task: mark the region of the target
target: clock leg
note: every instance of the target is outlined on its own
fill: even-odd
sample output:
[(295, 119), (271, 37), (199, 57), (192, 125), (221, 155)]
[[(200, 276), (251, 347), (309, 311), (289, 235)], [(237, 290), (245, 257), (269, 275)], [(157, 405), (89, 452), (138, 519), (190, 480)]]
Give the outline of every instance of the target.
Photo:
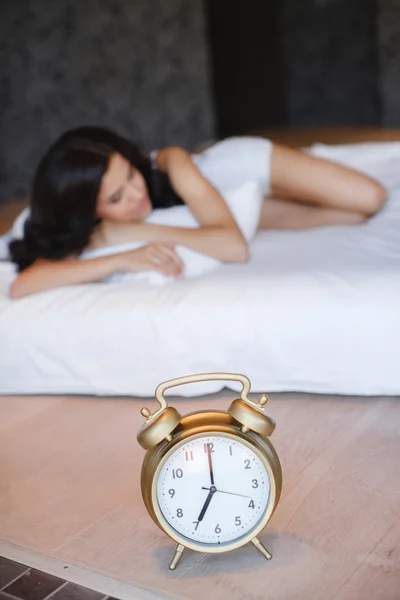
[(185, 548), (183, 545), (179, 544), (178, 545), (173, 558), (170, 564), (169, 568), (170, 570), (174, 570), (182, 557), (184, 550), (185, 552)]
[(271, 554), (256, 537), (251, 540), (252, 542), (259, 551), (265, 556), (267, 560), (271, 560), (272, 559), (272, 555)]

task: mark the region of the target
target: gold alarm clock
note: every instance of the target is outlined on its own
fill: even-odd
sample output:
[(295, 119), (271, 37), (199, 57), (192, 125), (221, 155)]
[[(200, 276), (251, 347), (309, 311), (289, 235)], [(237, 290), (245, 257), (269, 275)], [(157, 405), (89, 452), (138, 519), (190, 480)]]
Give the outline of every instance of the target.
[[(251, 542), (269, 560), (272, 556), (256, 537), (269, 521), (278, 503), (282, 486), (282, 471), (278, 456), (268, 437), (274, 432), (275, 422), (264, 410), (269, 397), (263, 393), (256, 402), (249, 400), (250, 382), (245, 375), (232, 373), (203, 373), (169, 380), (159, 385), (154, 393), (161, 407), (152, 415), (147, 407), (140, 410), (146, 420), (137, 433), (138, 442), (146, 450), (141, 473), (141, 491), (146, 508), (157, 525), (178, 544), (169, 569), (175, 569), (186, 548), (205, 553), (217, 553), (231, 551)], [(233, 380), (242, 383), (240, 398), (233, 401), (226, 412), (217, 410), (197, 411), (181, 417), (176, 409), (167, 405), (164, 394), (167, 389), (180, 385), (208, 380)]]

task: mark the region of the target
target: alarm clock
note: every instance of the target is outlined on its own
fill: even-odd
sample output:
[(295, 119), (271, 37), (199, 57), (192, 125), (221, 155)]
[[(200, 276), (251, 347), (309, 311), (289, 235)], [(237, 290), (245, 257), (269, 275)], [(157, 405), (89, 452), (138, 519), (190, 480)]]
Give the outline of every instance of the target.
[[(228, 373), (201, 373), (165, 381), (156, 388), (155, 395), (160, 407), (153, 415), (148, 408), (141, 408), (141, 414), (147, 419), (136, 434), (139, 443), (146, 451), (141, 472), (141, 492), (147, 511), (158, 527), (178, 544), (169, 568), (174, 571), (185, 549), (208, 553), (219, 553), (231, 551), (251, 542), (268, 560), (273, 557), (257, 537), (270, 519), (278, 503), (282, 487), (282, 470), (278, 456), (269, 439), (275, 428), (275, 420), (264, 410), (269, 397), (263, 393), (256, 402), (249, 400), (250, 381), (244, 374)], [(181, 416), (175, 408), (167, 405), (164, 395), (165, 390), (181, 385), (210, 380), (228, 380), (241, 382), (242, 386), (239, 398), (233, 400), (226, 412), (217, 410), (197, 411)]]

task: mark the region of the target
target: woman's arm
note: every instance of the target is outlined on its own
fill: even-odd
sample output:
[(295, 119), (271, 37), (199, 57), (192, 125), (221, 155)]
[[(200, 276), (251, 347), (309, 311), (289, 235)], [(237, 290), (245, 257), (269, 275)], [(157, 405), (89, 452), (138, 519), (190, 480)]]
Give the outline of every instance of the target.
[(222, 196), (200, 172), (193, 162), (189, 153), (181, 148), (166, 148), (158, 152), (157, 163), (159, 169), (167, 174), (173, 189), (187, 205), (200, 224), (201, 228), (190, 228), (163, 226), (144, 223), (137, 225), (126, 225), (126, 239), (132, 240), (132, 234), (135, 238), (164, 243), (172, 243), (182, 245), (226, 262), (245, 262), (248, 258), (248, 251), (247, 244), (236, 222)]
[(38, 260), (29, 267), (20, 273), (10, 288), (10, 297), (13, 299), (18, 299), (28, 295), (59, 287), (97, 281), (116, 272), (118, 261), (118, 255), (114, 255), (90, 260), (71, 259), (59, 261)]
[(171, 247), (160, 244), (149, 244), (137, 249), (108, 256), (83, 260), (74, 258), (58, 261), (39, 260), (20, 273), (10, 288), (10, 297), (15, 300), (28, 295), (60, 287), (95, 282), (107, 277), (116, 273), (136, 272), (146, 270), (154, 270), (169, 276), (178, 276), (182, 271), (183, 263)]

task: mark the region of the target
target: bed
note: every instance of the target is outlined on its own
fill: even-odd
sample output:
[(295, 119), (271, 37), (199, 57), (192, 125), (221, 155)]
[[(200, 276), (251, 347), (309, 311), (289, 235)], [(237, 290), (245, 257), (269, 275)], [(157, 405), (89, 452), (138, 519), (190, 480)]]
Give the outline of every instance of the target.
[[(309, 151), (368, 172), (386, 185), (389, 191), (389, 201), (382, 211), (363, 225), (323, 228), (305, 231), (259, 232), (251, 245), (251, 260), (245, 264), (225, 264), (212, 272), (192, 279), (157, 286), (145, 281), (88, 284), (60, 289), (15, 301), (8, 299), (8, 289), (15, 275), (13, 266), (7, 261), (0, 262), (0, 394), (72, 394), (153, 396), (155, 388), (161, 381), (187, 374), (221, 371), (244, 373), (250, 378), (253, 392), (293, 391), (323, 393), (369, 395), (399, 395), (400, 388), (400, 142), (366, 143), (330, 146), (316, 143)], [(183, 386), (177, 393), (187, 397), (217, 392), (225, 386), (238, 389), (237, 384), (216, 381)]]

